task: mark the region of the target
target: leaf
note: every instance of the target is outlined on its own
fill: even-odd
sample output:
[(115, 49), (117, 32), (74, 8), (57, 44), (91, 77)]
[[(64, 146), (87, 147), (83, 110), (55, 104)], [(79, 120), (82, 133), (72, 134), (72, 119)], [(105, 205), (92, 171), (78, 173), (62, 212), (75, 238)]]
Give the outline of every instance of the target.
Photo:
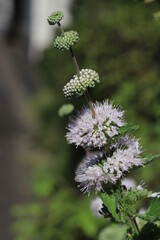
[(160, 220), (160, 198), (154, 198), (151, 202), (151, 203), (146, 213), (144, 214), (138, 214), (138, 217), (143, 219), (144, 220), (151, 222), (157, 221)]
[(160, 158), (160, 154), (155, 154), (155, 155), (151, 153), (152, 154), (148, 154), (144, 153), (143, 152), (142, 157), (144, 160), (143, 161), (143, 165), (146, 165), (150, 163), (154, 160)]
[(124, 126), (119, 129), (119, 134), (123, 135), (131, 131), (134, 131), (138, 129), (140, 127), (137, 125), (135, 125), (131, 123), (128, 124)]
[(58, 111), (58, 115), (61, 117), (63, 117), (73, 112), (74, 108), (74, 105), (72, 104), (66, 104), (62, 105)]
[(99, 195), (102, 200), (104, 204), (107, 208), (110, 213), (117, 223), (118, 222), (120, 221), (120, 215), (118, 211), (118, 200), (120, 197), (120, 191), (121, 190), (117, 189), (113, 191), (110, 191), (110, 193), (103, 192), (99, 193), (101, 194)]
[(124, 225), (112, 224), (108, 226), (100, 232), (98, 239), (99, 240), (123, 240), (124, 238), (125, 233), (127, 229), (128, 228)]

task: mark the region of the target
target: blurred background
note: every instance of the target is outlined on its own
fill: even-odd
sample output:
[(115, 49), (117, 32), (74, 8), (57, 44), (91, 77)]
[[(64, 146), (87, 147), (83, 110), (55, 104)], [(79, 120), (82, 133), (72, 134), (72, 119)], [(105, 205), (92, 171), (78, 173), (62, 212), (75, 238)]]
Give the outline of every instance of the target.
[[(59, 33), (58, 28), (49, 26), (46, 19), (51, 12), (60, 9), (64, 12), (65, 16), (62, 22), (65, 29), (72, 29), (78, 32), (81, 40), (74, 49), (77, 56), (80, 68), (90, 68), (95, 70), (100, 74), (101, 82), (97, 88), (91, 91), (92, 101), (101, 100), (108, 98), (123, 106), (126, 111), (126, 120), (141, 126), (137, 133), (137, 137), (141, 139), (141, 143), (148, 152), (156, 153), (160, 152), (160, 24), (157, 14), (160, 8), (160, 3), (155, 1), (145, 5), (143, 1), (121, 0), (27, 0), (0, 0), (0, 98), (1, 102), (0, 115), (0, 184), (1, 188), (0, 205), (0, 233), (3, 240), (82, 240), (93, 240), (98, 239), (98, 234), (107, 224), (106, 219), (96, 218), (90, 210), (90, 202), (92, 198), (81, 194), (74, 181), (74, 173), (78, 163), (84, 155), (82, 149), (67, 145), (64, 137), (69, 116), (62, 118), (58, 117), (58, 110), (62, 104), (70, 102), (64, 98), (62, 91), (63, 86), (75, 73), (74, 66), (68, 52), (60, 52), (52, 47), (55, 34)], [(157, 160), (145, 168), (137, 171), (131, 175), (139, 185), (141, 178), (145, 181), (149, 189), (160, 191), (160, 162)], [(77, 107), (83, 106), (86, 100), (82, 97), (71, 102)]]

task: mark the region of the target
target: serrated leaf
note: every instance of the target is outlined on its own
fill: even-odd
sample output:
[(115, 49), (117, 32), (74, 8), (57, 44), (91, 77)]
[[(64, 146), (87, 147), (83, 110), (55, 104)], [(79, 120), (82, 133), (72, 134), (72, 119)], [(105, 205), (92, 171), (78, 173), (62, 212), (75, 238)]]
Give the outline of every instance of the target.
[(154, 222), (160, 220), (160, 198), (154, 198), (151, 202), (151, 203), (146, 213), (144, 214), (138, 214), (138, 217), (143, 219), (144, 220), (151, 222)]
[(119, 129), (119, 134), (123, 135), (131, 131), (134, 131), (138, 129), (140, 127), (137, 125), (135, 125), (131, 123), (128, 124), (124, 126)]
[(144, 158), (143, 164), (146, 165), (150, 163), (154, 160), (160, 158), (160, 154), (154, 154), (156, 155), (152, 154), (148, 154), (144, 153), (142, 155), (143, 160)]
[(120, 220), (120, 214), (118, 212), (118, 200), (120, 197), (120, 191), (121, 190), (117, 189), (114, 191), (109, 192), (111, 193), (102, 192), (100, 193), (100, 197), (110, 213), (111, 213), (112, 217), (114, 218), (116, 222), (119, 222)]

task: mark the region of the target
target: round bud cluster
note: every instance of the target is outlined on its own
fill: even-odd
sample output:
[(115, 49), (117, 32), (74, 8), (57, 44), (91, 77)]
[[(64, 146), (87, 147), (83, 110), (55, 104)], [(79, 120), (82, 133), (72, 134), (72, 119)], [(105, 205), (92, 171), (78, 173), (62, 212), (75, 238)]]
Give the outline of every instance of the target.
[(50, 25), (54, 25), (59, 22), (63, 19), (64, 15), (62, 11), (58, 10), (59, 11), (54, 12), (47, 18), (48, 22)]
[(80, 76), (76, 75), (74, 75), (72, 79), (64, 86), (63, 90), (65, 97), (67, 97), (69, 98), (75, 95), (80, 96), (90, 87), (91, 88), (95, 87), (95, 84), (100, 82), (98, 73), (96, 71), (89, 69), (82, 69), (80, 72)]
[(67, 31), (62, 34), (59, 36), (57, 36), (54, 42), (54, 47), (61, 50), (66, 50), (64, 49), (69, 50), (70, 48), (70, 47), (77, 43), (79, 40), (79, 36), (77, 32), (72, 30), (71, 31)]

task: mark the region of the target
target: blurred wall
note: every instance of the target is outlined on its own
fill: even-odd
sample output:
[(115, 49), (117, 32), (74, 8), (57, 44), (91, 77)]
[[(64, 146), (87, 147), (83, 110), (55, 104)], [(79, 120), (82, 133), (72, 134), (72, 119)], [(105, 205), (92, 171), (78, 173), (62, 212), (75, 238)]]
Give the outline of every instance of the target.
[(28, 150), (30, 142), (30, 135), (33, 129), (33, 120), (31, 121), (28, 112), (28, 103), (37, 89), (36, 81), (37, 75), (33, 73), (33, 69), (30, 63), (38, 60), (42, 52), (53, 40), (53, 28), (49, 26), (46, 19), (51, 12), (58, 9), (62, 9), (66, 13), (65, 22), (69, 23), (71, 19), (69, 11), (71, 0), (0, 0), (0, 78), (0, 98), (1, 102), (0, 115), (0, 161), (1, 165), (0, 172), (0, 184), (1, 188), (0, 205), (0, 210), (1, 214), (0, 219), (0, 225), (1, 239), (6, 240), (10, 240), (14, 238), (10, 231), (12, 221), (11, 214), (10, 215), (11, 208), (14, 204), (27, 202), (30, 198), (28, 187), (30, 179), (30, 172), (24, 166), (24, 155)]

